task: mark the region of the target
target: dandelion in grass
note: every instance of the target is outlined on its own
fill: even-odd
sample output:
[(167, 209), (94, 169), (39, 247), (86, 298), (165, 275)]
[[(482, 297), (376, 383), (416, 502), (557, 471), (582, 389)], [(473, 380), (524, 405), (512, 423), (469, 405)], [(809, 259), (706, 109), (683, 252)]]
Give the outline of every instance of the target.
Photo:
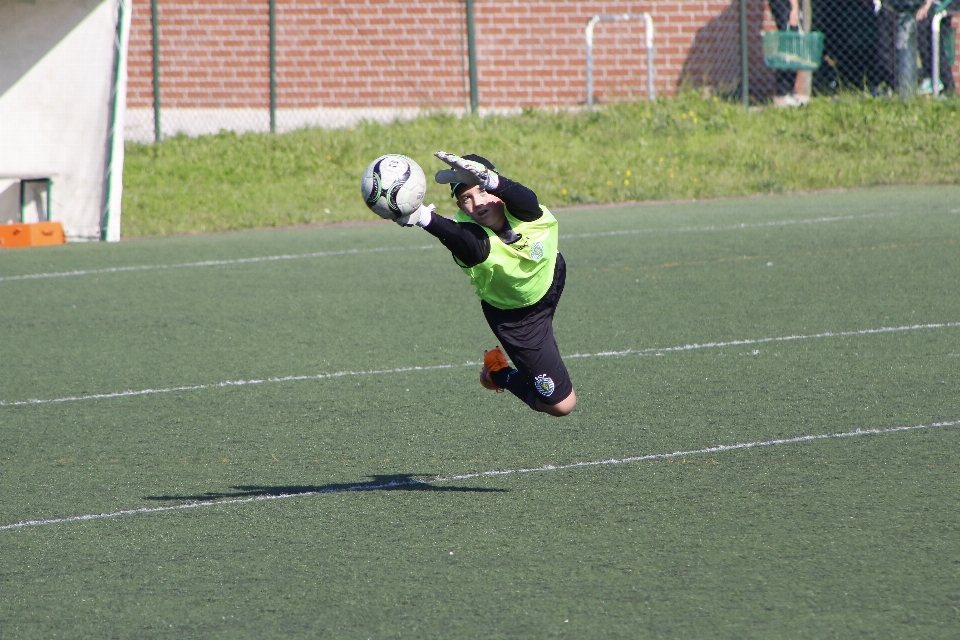
[(561, 195), (567, 195), (568, 193), (567, 188), (566, 190), (565, 188), (561, 190)]
[(625, 179), (623, 182), (624, 186), (628, 186), (630, 183), (629, 179)]
[(607, 186), (612, 186), (613, 184), (613, 182), (609, 180), (606, 182)]
[(632, 175), (630, 170), (628, 170), (625, 172), (625, 176), (629, 178)]

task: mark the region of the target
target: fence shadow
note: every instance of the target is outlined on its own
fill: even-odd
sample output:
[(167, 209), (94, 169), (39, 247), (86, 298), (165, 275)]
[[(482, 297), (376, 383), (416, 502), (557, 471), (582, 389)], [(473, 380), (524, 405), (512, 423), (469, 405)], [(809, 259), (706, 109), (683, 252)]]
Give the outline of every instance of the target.
[(145, 496), (143, 499), (157, 501), (205, 501), (227, 499), (239, 499), (261, 497), (274, 497), (364, 491), (436, 491), (459, 492), (506, 492), (506, 489), (436, 485), (421, 480), (414, 476), (426, 474), (392, 474), (388, 475), (371, 475), (369, 481), (357, 483), (339, 483), (320, 485), (237, 485), (230, 487), (231, 491), (209, 491), (201, 494)]
[[(705, 94), (715, 94), (729, 99), (741, 96), (741, 77), (740, 10), (738, 0), (734, 0), (725, 9), (700, 29), (695, 36), (683, 64), (678, 81), (678, 88), (690, 88), (703, 90)], [(748, 0), (747, 7), (748, 64), (750, 93), (753, 99), (764, 101), (770, 98), (774, 90), (774, 73), (764, 65), (760, 32), (763, 30), (767, 4), (765, 0)]]

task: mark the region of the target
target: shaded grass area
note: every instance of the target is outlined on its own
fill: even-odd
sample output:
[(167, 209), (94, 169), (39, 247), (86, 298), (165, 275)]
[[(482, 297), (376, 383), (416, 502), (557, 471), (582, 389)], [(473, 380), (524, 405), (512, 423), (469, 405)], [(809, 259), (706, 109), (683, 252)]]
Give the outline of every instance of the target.
[[(960, 272), (960, 187), (931, 187), (559, 212), (569, 278), (556, 321), (557, 339), (570, 367), (581, 405), (562, 421), (534, 414), (516, 399), (479, 388), (475, 361), (492, 340), (465, 277), (423, 231), (386, 225), (262, 231), (56, 247), (0, 254), (0, 274), (11, 275), (365, 248), (388, 251), (0, 282), (0, 323), (7, 328), (0, 374), (0, 402), (258, 379), (259, 384), (0, 408), (0, 525), (31, 519), (349, 487), (358, 484), (685, 451), (714, 445), (960, 420), (959, 327), (614, 356), (599, 352), (960, 321), (954, 274)], [(0, 531), (0, 634), (15, 637), (480, 637), (953, 638), (960, 624), (959, 426), (613, 465), (305, 496)], [(283, 382), (268, 378), (340, 371), (356, 375)], [(363, 374), (373, 370), (440, 365), (450, 368)]]
[[(816, 99), (803, 109), (748, 109), (723, 101), (685, 94), (677, 99), (613, 105), (594, 111), (552, 113), (531, 110), (515, 117), (458, 118), (441, 114), (388, 125), (369, 123), (347, 130), (310, 129), (281, 135), (223, 133), (194, 139), (177, 136), (156, 145), (127, 144), (124, 178), (123, 227), (124, 236), (157, 235), (375, 219), (359, 198), (359, 177), (366, 164), (383, 153), (405, 153), (421, 163), (428, 176), (445, 166), (431, 156), (435, 150), (482, 154), (494, 160), (503, 174), (531, 186), (549, 207), (597, 203), (720, 197), (885, 185), (943, 185), (960, 183), (960, 157), (955, 148), (960, 135), (960, 101), (866, 99), (857, 95)], [(431, 182), (427, 197), (447, 216), (455, 212), (447, 190)]]

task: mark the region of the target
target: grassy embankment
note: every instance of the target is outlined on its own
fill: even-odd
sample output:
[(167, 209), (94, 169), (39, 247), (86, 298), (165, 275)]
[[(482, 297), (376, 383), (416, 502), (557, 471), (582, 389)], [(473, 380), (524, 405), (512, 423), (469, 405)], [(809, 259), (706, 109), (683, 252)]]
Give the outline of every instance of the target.
[[(533, 110), (517, 116), (459, 119), (443, 114), (395, 124), (364, 124), (352, 129), (310, 129), (282, 135), (222, 133), (197, 139), (176, 136), (157, 145), (127, 144), (124, 181), (123, 234), (127, 237), (374, 219), (358, 196), (359, 175), (370, 160), (383, 153), (405, 153), (420, 162), (429, 175), (444, 166), (431, 155), (438, 149), (459, 153), (477, 152), (494, 160), (503, 173), (536, 189), (543, 203), (555, 208), (583, 204), (672, 199), (706, 198), (885, 185), (960, 184), (960, 100), (878, 100), (856, 96), (815, 100), (804, 109), (743, 109), (740, 105), (688, 95), (652, 103), (618, 104), (591, 112), (547, 113)], [(454, 211), (444, 189), (432, 183), (427, 195), (445, 215)]]

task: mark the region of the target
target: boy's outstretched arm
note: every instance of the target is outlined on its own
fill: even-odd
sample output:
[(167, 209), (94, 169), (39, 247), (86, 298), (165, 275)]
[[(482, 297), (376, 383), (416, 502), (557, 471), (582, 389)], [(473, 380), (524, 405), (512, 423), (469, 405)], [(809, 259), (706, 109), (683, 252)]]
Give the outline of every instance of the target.
[(461, 224), (435, 214), (435, 205), (422, 205), (414, 214), (397, 219), (396, 223), (402, 226), (419, 226), (438, 238), (441, 242), (454, 256), (462, 266), (469, 267), (482, 263), (488, 257), (490, 250), (489, 238), (486, 233), (478, 224)]

